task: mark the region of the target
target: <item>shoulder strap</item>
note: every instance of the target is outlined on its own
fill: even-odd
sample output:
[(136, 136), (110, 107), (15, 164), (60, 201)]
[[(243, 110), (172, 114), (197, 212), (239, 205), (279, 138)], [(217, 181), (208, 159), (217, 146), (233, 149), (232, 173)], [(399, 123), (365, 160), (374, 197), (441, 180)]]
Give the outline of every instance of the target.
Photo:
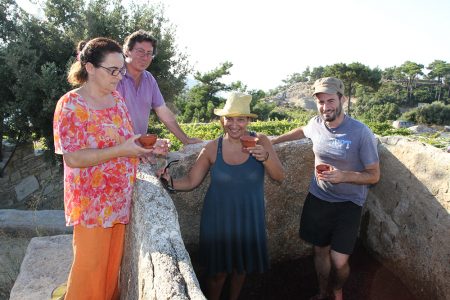
[(218, 155), (222, 153), (222, 147), (223, 135), (219, 137), (218, 144), (217, 153)]

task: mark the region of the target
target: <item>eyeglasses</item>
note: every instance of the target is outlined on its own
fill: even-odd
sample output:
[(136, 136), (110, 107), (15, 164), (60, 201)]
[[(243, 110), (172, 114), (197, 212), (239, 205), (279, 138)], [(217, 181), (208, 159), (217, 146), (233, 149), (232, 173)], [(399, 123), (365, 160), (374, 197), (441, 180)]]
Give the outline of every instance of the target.
[(126, 68), (125, 66), (119, 69), (115, 67), (105, 67), (100, 65), (99, 67), (100, 67), (108, 71), (109, 71), (110, 75), (114, 76), (118, 76), (119, 74), (120, 73), (123, 77), (127, 72)]
[(134, 49), (138, 56), (141, 57), (141, 58), (146, 56), (147, 57), (151, 57), (153, 59), (155, 57), (155, 53), (154, 55), (153, 51), (146, 52), (145, 50), (141, 48), (136, 48), (138, 49)]

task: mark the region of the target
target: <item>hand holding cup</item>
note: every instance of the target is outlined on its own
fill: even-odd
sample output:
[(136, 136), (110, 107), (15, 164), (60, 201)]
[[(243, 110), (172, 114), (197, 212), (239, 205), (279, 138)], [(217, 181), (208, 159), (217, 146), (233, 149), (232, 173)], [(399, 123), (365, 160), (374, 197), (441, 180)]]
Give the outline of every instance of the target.
[(153, 147), (157, 140), (157, 135), (155, 134), (144, 134), (140, 136), (138, 140), (142, 147), (148, 149), (153, 149)]
[(321, 174), (325, 171), (331, 171), (331, 166), (327, 164), (320, 164), (316, 166), (316, 172), (317, 176), (323, 175)]
[(240, 137), (240, 141), (242, 145), (242, 151), (246, 153), (249, 153), (248, 148), (250, 148), (255, 147), (259, 139), (256, 137), (248, 135), (245, 135)]

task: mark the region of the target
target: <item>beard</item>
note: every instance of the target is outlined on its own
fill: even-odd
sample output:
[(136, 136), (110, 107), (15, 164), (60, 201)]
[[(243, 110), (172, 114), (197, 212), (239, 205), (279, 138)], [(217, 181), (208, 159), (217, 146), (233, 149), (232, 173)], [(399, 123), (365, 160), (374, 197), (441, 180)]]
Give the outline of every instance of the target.
[[(342, 114), (342, 110), (343, 108), (342, 103), (343, 102), (339, 101), (339, 104), (337, 108), (333, 111), (329, 113), (325, 113), (325, 112), (321, 114), (322, 119), (327, 122), (332, 122)], [(325, 116), (326, 115), (328, 116)]]

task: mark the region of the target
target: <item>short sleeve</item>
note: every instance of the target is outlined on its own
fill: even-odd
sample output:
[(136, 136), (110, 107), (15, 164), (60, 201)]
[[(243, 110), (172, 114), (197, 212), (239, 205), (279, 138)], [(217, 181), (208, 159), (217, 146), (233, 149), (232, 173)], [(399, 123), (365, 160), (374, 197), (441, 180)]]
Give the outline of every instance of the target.
[(149, 73), (150, 77), (152, 90), (151, 89), (152, 97), (151, 96), (152, 101), (151, 106), (154, 108), (159, 107), (165, 104), (165, 103), (164, 99), (161, 93), (157, 82), (155, 78), (150, 74)]
[(378, 144), (377, 139), (371, 130), (366, 126), (364, 126), (361, 136), (360, 155), (361, 160), (362, 162), (365, 167), (371, 164), (375, 163), (379, 161), (377, 145)]
[(134, 135), (134, 130), (131, 121), (130, 113), (129, 112), (124, 99), (122, 95), (121, 95), (119, 91), (117, 91), (113, 93), (113, 97), (117, 98), (117, 102), (118, 104), (120, 117), (123, 121), (123, 124), (125, 128), (129, 133), (130, 135)]
[(55, 110), (53, 124), (55, 153), (59, 154), (63, 154), (77, 151), (85, 148), (86, 142), (86, 132), (88, 116), (88, 112), (85, 106), (76, 101), (77, 95), (68, 93), (61, 98), (58, 102)]
[(310, 138), (311, 136), (311, 131), (313, 127), (313, 122), (316, 122), (316, 117), (313, 117), (313, 118), (308, 121), (307, 125), (306, 125), (302, 127), (304, 135), (306, 136), (304, 137)]

